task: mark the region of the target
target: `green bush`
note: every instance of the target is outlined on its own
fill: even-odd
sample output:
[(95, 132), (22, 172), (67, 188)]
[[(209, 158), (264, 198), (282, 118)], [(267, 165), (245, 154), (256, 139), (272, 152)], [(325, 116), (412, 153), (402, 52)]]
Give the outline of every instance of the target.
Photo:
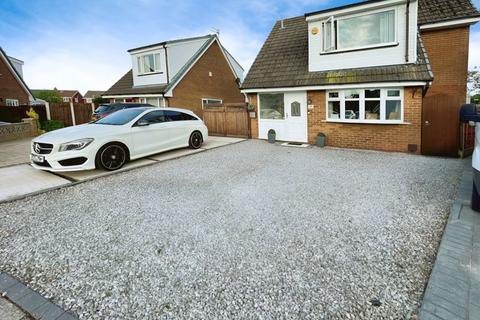
[(53, 131), (59, 129), (64, 128), (64, 124), (62, 121), (52, 120), (47, 120), (42, 123), (42, 129), (46, 131), (46, 132)]

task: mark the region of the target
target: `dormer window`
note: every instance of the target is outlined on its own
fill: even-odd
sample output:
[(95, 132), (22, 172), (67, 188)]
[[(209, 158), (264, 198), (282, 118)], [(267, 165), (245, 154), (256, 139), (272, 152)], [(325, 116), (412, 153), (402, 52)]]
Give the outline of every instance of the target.
[(139, 74), (144, 74), (157, 73), (161, 71), (160, 54), (158, 53), (153, 54), (152, 52), (152, 54), (148, 54), (140, 56), (137, 58), (138, 62), (138, 70)]
[(337, 18), (332, 16), (322, 24), (323, 53), (335, 51), (344, 51), (355, 50), (383, 46), (396, 45), (396, 10), (389, 10), (380, 12), (365, 14), (359, 14), (352, 16)]

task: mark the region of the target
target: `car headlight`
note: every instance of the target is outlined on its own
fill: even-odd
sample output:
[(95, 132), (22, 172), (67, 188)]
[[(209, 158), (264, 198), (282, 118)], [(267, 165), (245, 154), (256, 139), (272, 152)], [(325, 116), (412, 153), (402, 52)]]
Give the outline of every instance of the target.
[(86, 139), (81, 139), (65, 143), (60, 145), (59, 149), (60, 153), (62, 151), (64, 151), (81, 150), (88, 146), (90, 143), (94, 141), (94, 139), (92, 138), (84, 138)]

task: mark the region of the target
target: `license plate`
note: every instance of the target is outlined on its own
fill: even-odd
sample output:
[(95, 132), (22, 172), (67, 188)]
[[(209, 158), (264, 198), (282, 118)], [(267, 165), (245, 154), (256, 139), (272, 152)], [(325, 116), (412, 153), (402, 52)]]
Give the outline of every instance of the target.
[(42, 163), (44, 162), (44, 156), (40, 156), (33, 154), (31, 154), (31, 159), (33, 162), (37, 162)]

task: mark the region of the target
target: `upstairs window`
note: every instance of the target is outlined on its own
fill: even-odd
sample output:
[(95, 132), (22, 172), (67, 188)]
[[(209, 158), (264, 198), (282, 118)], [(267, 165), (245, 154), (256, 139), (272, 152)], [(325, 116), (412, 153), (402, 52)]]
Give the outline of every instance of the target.
[(139, 74), (147, 74), (160, 72), (161, 70), (160, 53), (154, 53), (156, 54), (151, 53), (153, 54), (148, 54), (141, 56), (137, 58), (138, 66), (138, 70)]
[(395, 44), (396, 40), (396, 27), (395, 10), (391, 10), (381, 12), (366, 14), (345, 18), (337, 18), (331, 17), (322, 24), (323, 36), (323, 52), (350, 50), (389, 45)]

